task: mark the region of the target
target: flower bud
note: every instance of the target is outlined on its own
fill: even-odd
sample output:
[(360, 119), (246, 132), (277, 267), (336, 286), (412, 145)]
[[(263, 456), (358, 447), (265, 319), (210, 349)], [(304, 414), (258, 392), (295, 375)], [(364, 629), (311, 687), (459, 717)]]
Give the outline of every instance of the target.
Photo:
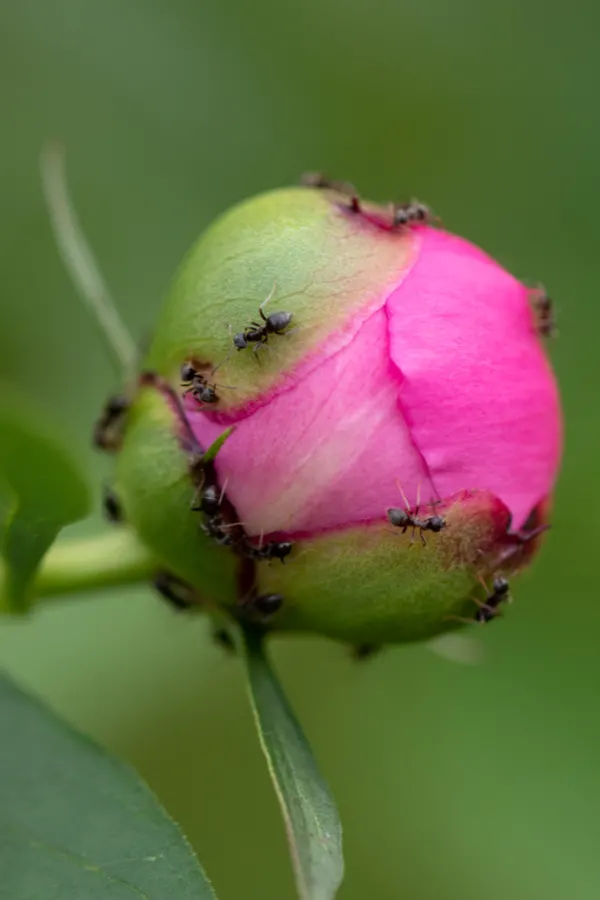
[[(495, 579), (514, 573), (531, 558), (544, 520), (560, 456), (560, 414), (556, 385), (537, 332), (532, 293), (476, 247), (423, 221), (427, 216), (393, 215), (335, 191), (304, 187), (268, 193), (238, 206), (219, 219), (191, 250), (178, 274), (156, 330), (119, 458), (119, 483), (127, 516), (170, 570), (194, 585), (209, 608), (224, 608), (279, 630), (313, 631), (361, 644), (424, 639), (467, 620), (489, 621), (508, 594), (494, 588)], [(230, 434), (204, 472), (197, 456), (231, 427)], [(196, 512), (190, 508), (193, 495), (212, 485), (213, 493)], [(227, 512), (215, 512), (216, 501), (227, 504)], [(212, 513), (201, 507), (212, 500)]]

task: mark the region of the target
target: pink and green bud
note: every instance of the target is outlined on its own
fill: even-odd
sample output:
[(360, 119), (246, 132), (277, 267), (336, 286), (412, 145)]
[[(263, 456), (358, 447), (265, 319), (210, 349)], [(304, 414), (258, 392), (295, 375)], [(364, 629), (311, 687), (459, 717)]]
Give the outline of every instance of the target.
[[(187, 257), (175, 281), (144, 368), (160, 377), (141, 381), (119, 462), (119, 481), (126, 512), (141, 535), (172, 571), (195, 586), (207, 605), (241, 614), (252, 597), (276, 594), (284, 599), (268, 620), (276, 630), (314, 631), (361, 644), (422, 639), (457, 625), (460, 619), (475, 619), (495, 577), (514, 573), (531, 558), (549, 504), (560, 456), (560, 411), (556, 385), (539, 337), (533, 293), (472, 244), (429, 225), (393, 227), (384, 213), (374, 208), (358, 213), (341, 193), (299, 188), (268, 193), (232, 209), (207, 231)], [(199, 448), (208, 449), (226, 429), (233, 429), (214, 459), (212, 475), (238, 520), (245, 551), (221, 545), (199, 528), (198, 512), (191, 511), (190, 440), (167, 384), (182, 394), (181, 369), (186, 362), (216, 396), (192, 390), (182, 396), (186, 417)], [(262, 316), (289, 312), (292, 321), (276, 333), (267, 329), (258, 307), (270, 296)], [(294, 545), (284, 561), (261, 558), (260, 550), (279, 541)]]

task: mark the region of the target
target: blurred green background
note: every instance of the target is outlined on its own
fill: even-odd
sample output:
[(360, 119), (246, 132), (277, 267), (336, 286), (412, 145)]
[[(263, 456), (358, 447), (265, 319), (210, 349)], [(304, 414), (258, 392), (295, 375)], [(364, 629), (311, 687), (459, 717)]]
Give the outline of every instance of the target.
[[(558, 303), (560, 338), (550, 348), (562, 386), (568, 422), (567, 448), (550, 535), (538, 564), (519, 581), (508, 617), (476, 633), (485, 642), (486, 660), (478, 667), (455, 666), (420, 647), (396, 648), (363, 666), (353, 664), (344, 648), (313, 639), (280, 640), (273, 647), (277, 666), (339, 803), (346, 835), (347, 875), (341, 899), (590, 900), (600, 895), (600, 710), (600, 596), (597, 582), (599, 414), (597, 210), (600, 202), (600, 6), (589, 2), (446, 0), (307, 0), (289, 3), (261, 0), (5, 0), (0, 5), (0, 284), (0, 375), (33, 394), (64, 429), (96, 484), (109, 473), (108, 465), (89, 450), (89, 429), (102, 400), (116, 384), (99, 339), (62, 269), (49, 232), (37, 171), (38, 151), (48, 135), (66, 139), (71, 187), (86, 228), (133, 333), (146, 338), (173, 271), (199, 230), (230, 203), (258, 191), (294, 181), (304, 169), (319, 168), (356, 182), (375, 199), (416, 195), (430, 203), (450, 228), (479, 243), (523, 279), (543, 280)], [(253, 730), (239, 665), (211, 646), (205, 624), (176, 615), (145, 589), (130, 590), (54, 603), (24, 623), (0, 623), (0, 663), (74, 722), (137, 766), (194, 842), (222, 900), (287, 900), (294, 897), (281, 824)], [(83, 529), (103, 528), (99, 515)]]

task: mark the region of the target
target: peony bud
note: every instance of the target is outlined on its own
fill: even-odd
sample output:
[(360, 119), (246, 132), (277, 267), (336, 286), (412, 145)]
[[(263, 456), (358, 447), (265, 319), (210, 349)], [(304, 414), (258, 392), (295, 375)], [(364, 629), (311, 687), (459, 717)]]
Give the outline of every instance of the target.
[[(268, 193), (232, 209), (207, 231), (184, 261), (158, 325), (120, 454), (119, 485), (128, 518), (169, 569), (196, 587), (206, 606), (254, 618), (277, 630), (314, 631), (361, 644), (422, 639), (456, 626), (461, 619), (489, 621), (509, 594), (494, 585), (526, 564), (536, 547), (556, 475), (560, 453), (560, 413), (556, 385), (537, 333), (534, 295), (478, 248), (428, 224), (414, 224), (401, 208), (395, 217), (339, 192), (305, 187)], [(232, 432), (204, 471), (198, 457), (230, 427)], [(195, 492), (200, 511), (189, 508)]]

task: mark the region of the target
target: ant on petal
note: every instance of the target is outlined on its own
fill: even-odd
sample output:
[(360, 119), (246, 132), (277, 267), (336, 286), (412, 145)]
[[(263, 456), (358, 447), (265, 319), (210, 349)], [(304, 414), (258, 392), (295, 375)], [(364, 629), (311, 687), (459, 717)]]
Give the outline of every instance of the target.
[[(511, 600), (509, 584), (508, 580), (501, 576), (496, 575), (493, 579), (491, 592), (489, 592), (483, 602), (477, 601), (478, 609), (474, 619), (484, 625), (500, 615), (499, 608), (502, 604)], [(484, 581), (482, 581), (485, 590), (487, 591)]]
[(536, 329), (538, 334), (543, 337), (556, 337), (556, 324), (554, 314), (554, 304), (543, 285), (540, 284), (530, 290), (530, 300), (536, 320)]
[(425, 225), (432, 224), (435, 218), (430, 209), (427, 205), (416, 200), (402, 204), (392, 204), (392, 227), (400, 228), (415, 225)]
[(293, 313), (283, 311), (272, 313), (269, 317), (265, 316), (263, 310), (266, 305), (273, 297), (276, 289), (275, 284), (270, 293), (259, 307), (259, 313), (263, 323), (253, 321), (243, 331), (236, 334), (233, 339), (233, 344), (239, 351), (248, 347), (250, 343), (255, 343), (254, 352), (256, 353), (260, 346), (267, 344), (270, 334), (284, 335), (293, 318)]
[(362, 211), (360, 202), (360, 198), (356, 189), (352, 183), (340, 180), (331, 179), (322, 173), (316, 172), (308, 172), (301, 177), (300, 184), (305, 187), (310, 187), (325, 190), (331, 190), (344, 195), (348, 197), (351, 211), (357, 213)]
[(418, 530), (422, 543), (426, 545), (426, 541), (423, 532), (428, 531), (435, 533), (439, 533), (447, 524), (445, 519), (441, 516), (435, 514), (419, 517), (420, 501), (420, 485), (417, 492), (417, 503), (414, 510), (410, 507), (406, 496), (400, 484), (397, 483), (405, 506), (401, 508), (393, 507), (386, 510), (388, 521), (394, 526), (402, 529), (402, 533), (405, 534), (408, 528), (412, 528), (412, 539), (414, 540), (415, 531)]
[(498, 617), (503, 616), (499, 608), (504, 603), (508, 603), (512, 601), (509, 583), (507, 579), (499, 575), (495, 575), (492, 582), (492, 587), (491, 592), (481, 577), (480, 581), (486, 593), (484, 600), (480, 600), (474, 597), (472, 598), (477, 607), (474, 619), (470, 619), (457, 616), (451, 616), (445, 617), (449, 620), (453, 620), (468, 624), (475, 622), (482, 624), (486, 624)]
[[(185, 362), (182, 366), (180, 371), (181, 385), (186, 388), (184, 394), (190, 393), (200, 404), (211, 404), (216, 403), (220, 400), (216, 390), (218, 386), (216, 383), (209, 383), (207, 378), (190, 362)], [(218, 366), (211, 371), (212, 376), (217, 370)], [(224, 385), (220, 386), (232, 389), (232, 386)]]

